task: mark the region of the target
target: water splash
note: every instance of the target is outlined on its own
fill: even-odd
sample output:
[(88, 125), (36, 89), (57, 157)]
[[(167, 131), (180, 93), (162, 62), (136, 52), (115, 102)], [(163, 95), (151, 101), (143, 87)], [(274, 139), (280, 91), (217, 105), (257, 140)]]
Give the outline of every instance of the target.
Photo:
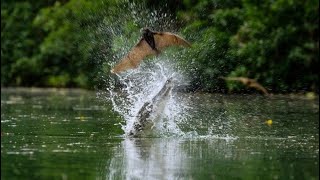
[[(122, 75), (116, 77), (121, 85), (122, 88), (118, 89), (116, 87), (115, 81), (109, 81), (109, 88), (107, 88), (107, 93), (104, 97), (112, 103), (113, 109), (115, 111), (121, 115), (125, 121), (122, 125), (122, 128), (126, 134), (132, 129), (133, 124), (136, 120), (139, 111), (146, 102), (150, 102), (158, 93), (162, 88), (167, 80), (173, 76), (174, 86), (180, 85), (179, 84), (184, 77), (176, 71), (169, 65), (171, 60), (164, 57), (154, 57), (151, 62), (142, 64), (138, 69), (130, 70)], [(160, 119), (153, 125), (157, 135), (179, 134), (182, 133), (176, 122), (183, 120), (182, 114), (185, 108), (176, 96), (176, 92), (174, 91), (168, 95), (165, 105), (155, 114), (151, 114), (151, 116), (160, 116), (153, 119)]]
[[(112, 18), (108, 18), (101, 23), (96, 29), (95, 35), (100, 37), (102, 44), (112, 44), (105, 51), (101, 51), (100, 59), (105, 62), (103, 70), (100, 77), (104, 83), (98, 91), (98, 98), (103, 99), (112, 104), (114, 111), (122, 117), (123, 121), (119, 123), (126, 135), (132, 127), (138, 112), (145, 102), (149, 101), (160, 91), (167, 79), (173, 77), (175, 81), (175, 87), (184, 86), (189, 84), (189, 78), (181, 68), (179, 62), (182, 57), (186, 58), (189, 49), (177, 48), (170, 48), (164, 51), (160, 55), (143, 60), (138, 68), (129, 70), (118, 76), (110, 74), (110, 69), (118, 63), (138, 41), (141, 37), (140, 28), (145, 27), (151, 27), (151, 29), (158, 31), (169, 31), (175, 33), (180, 34), (176, 25), (176, 18), (162, 10), (151, 10), (145, 7), (142, 4), (128, 3), (122, 8), (118, 8), (124, 12), (119, 12)], [(215, 122), (208, 126), (204, 134), (203, 127), (206, 123), (206, 119), (197, 120), (191, 115), (194, 110), (190, 102), (191, 97), (181, 96), (174, 89), (168, 101), (161, 114), (160, 121), (156, 123), (156, 127), (157, 135), (163, 136), (164, 135), (175, 135), (189, 137), (194, 137), (205, 134), (209, 136), (214, 135), (217, 123)], [(226, 124), (221, 122), (218, 116), (217, 124)], [(194, 60), (190, 59), (191, 68)]]
[[(176, 51), (172, 50), (165, 51), (159, 56), (143, 60), (139, 68), (127, 71), (119, 75), (114, 75), (110, 74), (110, 70), (140, 39), (141, 35), (139, 30), (143, 27), (149, 27), (157, 31), (168, 31), (177, 33), (176, 18), (163, 10), (146, 8), (143, 4), (137, 4), (133, 2), (125, 2), (120, 9), (124, 12), (116, 12), (112, 18), (107, 18), (98, 25), (95, 31), (95, 35), (104, 39), (99, 43), (112, 45), (105, 51), (101, 51), (98, 57), (104, 61), (104, 67), (100, 77), (104, 83), (98, 91), (98, 97), (112, 103), (113, 110), (121, 116), (124, 121), (119, 123), (126, 134), (131, 130), (138, 112), (143, 105), (150, 100), (161, 90), (167, 79), (173, 77), (175, 87), (188, 83), (187, 79), (179, 69), (178, 65), (175, 62), (184, 54), (185, 50), (180, 49)], [(159, 135), (168, 134), (181, 134), (177, 121), (182, 121), (186, 114), (184, 106), (176, 96), (176, 92), (174, 90), (169, 96), (167, 103), (162, 109), (160, 121), (155, 124), (155, 128)]]

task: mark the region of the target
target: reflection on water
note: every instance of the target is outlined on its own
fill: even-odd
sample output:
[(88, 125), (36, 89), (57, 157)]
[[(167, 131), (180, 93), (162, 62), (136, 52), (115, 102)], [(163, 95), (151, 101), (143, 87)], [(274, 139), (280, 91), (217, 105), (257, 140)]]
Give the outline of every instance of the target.
[[(210, 152), (212, 150), (207, 148), (209, 144), (206, 145), (206, 148), (202, 146), (205, 140), (193, 139), (193, 140), (181, 138), (138, 138), (134, 139), (124, 139), (119, 148), (115, 149), (115, 155), (108, 167), (109, 172), (107, 176), (108, 179), (183, 179), (189, 179), (202, 172), (197, 170), (199, 167), (194, 166), (195, 160), (200, 158), (209, 160), (206, 152), (203, 152), (203, 150)], [(227, 147), (232, 140), (223, 139), (215, 139), (214, 146), (216, 150), (221, 149), (226, 158), (231, 152)]]
[[(114, 155), (107, 167), (107, 179), (208, 179), (223, 178), (233, 179), (237, 178), (244, 179), (310, 179), (318, 177), (318, 151), (315, 147), (302, 145), (304, 144), (295, 138), (288, 140), (284, 138), (241, 138), (219, 137), (204, 137), (200, 138), (154, 138), (124, 139), (119, 147), (114, 149)], [(307, 158), (302, 161), (301, 158)]]
[[(277, 95), (267, 98), (262, 96), (248, 95), (190, 94), (175, 93), (175, 98), (180, 98), (179, 102), (185, 102), (188, 107), (188, 117), (176, 123), (183, 134), (153, 138), (126, 138), (119, 124), (122, 120), (120, 116), (113, 112), (111, 105), (98, 100), (94, 92), (78, 90), (67, 90), (1, 89), (1, 179), (319, 179), (319, 101), (306, 99), (301, 96), (287, 96)], [(271, 126), (264, 123), (269, 119), (273, 119)]]

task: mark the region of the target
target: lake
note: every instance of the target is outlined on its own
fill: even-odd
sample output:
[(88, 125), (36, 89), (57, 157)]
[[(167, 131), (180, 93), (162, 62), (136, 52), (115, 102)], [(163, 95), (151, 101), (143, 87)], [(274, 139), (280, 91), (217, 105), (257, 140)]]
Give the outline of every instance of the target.
[(112, 109), (112, 104), (97, 98), (96, 92), (77, 89), (1, 88), (1, 179), (155, 179), (319, 179), (319, 98), (310, 99), (302, 95), (274, 95), (270, 97), (266, 97), (259, 95), (231, 95), (196, 93), (178, 93), (174, 95), (183, 100), (187, 107), (183, 121), (177, 123), (180, 133), (176, 134), (141, 138), (130, 138), (125, 136), (120, 124), (124, 122), (123, 117)]

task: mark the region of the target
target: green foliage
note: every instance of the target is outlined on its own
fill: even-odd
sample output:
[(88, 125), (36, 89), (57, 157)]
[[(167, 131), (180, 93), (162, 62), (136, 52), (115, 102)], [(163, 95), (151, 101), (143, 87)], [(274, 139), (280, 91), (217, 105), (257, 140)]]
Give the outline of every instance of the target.
[(37, 73), (36, 60), (31, 58), (30, 57), (36, 47), (37, 43), (37, 39), (33, 38), (36, 36), (32, 32), (32, 20), (34, 16), (32, 12), (37, 10), (37, 7), (32, 6), (31, 2), (18, 2), (14, 3), (6, 1), (1, 1), (1, 85), (28, 85), (23, 82), (23, 76), (33, 79)]
[[(192, 83), (193, 89), (201, 89), (207, 91), (222, 91), (225, 83), (218, 77), (223, 76), (227, 76), (238, 62), (230, 50), (229, 40), (233, 33), (235, 33), (242, 22), (242, 11), (235, 5), (230, 8), (224, 10), (222, 9), (216, 9), (224, 6), (222, 4), (214, 6), (218, 2), (214, 3), (213, 1), (201, 2), (195, 6), (197, 12), (200, 7), (206, 7), (205, 4), (212, 3), (211, 6), (215, 7), (214, 11), (205, 17), (200, 17), (199, 20), (194, 21), (184, 28), (185, 35), (191, 35), (190, 41), (194, 44), (189, 53), (190, 55), (181, 61), (184, 61), (183, 65), (188, 66), (184, 69), (189, 69), (194, 68), (190, 71), (190, 77), (193, 77)], [(192, 60), (192, 67), (190, 67), (190, 60)]]
[(111, 1), (105, 2), (95, 2), (83, 0), (73, 0), (66, 2), (56, 1), (40, 6), (41, 2), (34, 2), (36, 5), (29, 1), (25, 2), (11, 3), (6, 2), (1, 4), (2, 13), (1, 16), (2, 21), (1, 38), (2, 45), (1, 48), (1, 85), (34, 86), (47, 86), (70, 87), (74, 86), (92, 88), (95, 83), (94, 78), (98, 72), (101, 62), (97, 60), (97, 53), (108, 46), (101, 43), (101, 38), (95, 37), (95, 31), (91, 31), (101, 22), (109, 7), (115, 3)]
[(42, 9), (36, 18), (34, 19), (33, 24), (41, 30), (44, 35), (42, 42), (39, 46), (41, 59), (43, 60), (42, 64), (46, 67), (45, 76), (46, 76), (45, 85), (54, 86), (69, 86), (92, 87), (96, 81), (91, 81), (97, 74), (99, 70), (99, 62), (95, 60), (95, 52), (101, 47), (98, 40), (94, 38), (94, 31), (90, 30), (96, 26), (101, 22), (104, 11), (102, 9), (107, 9), (108, 3), (100, 3), (82, 0), (80, 1), (72, 0), (63, 5), (58, 1), (52, 6)]
[[(309, 1), (307, 2), (295, 0), (287, 1), (283, 0), (259, 2), (261, 1), (244, 0), (244, 1), (231, 4), (227, 2), (219, 4), (219, 1), (191, 1), (185, 1), (186, 6), (190, 7), (190, 10), (183, 10), (177, 14), (190, 23), (184, 29), (187, 35), (192, 34), (194, 43), (194, 46), (191, 54), (195, 54), (192, 58), (197, 70), (191, 73), (195, 74), (193, 85), (200, 84), (194, 87), (209, 91), (216, 91), (217, 87), (221, 90), (229, 89), (230, 90), (240, 90), (245, 88), (241, 83), (228, 83), (226, 87), (225, 84), (218, 80), (218, 76), (244, 76), (256, 79), (269, 89), (275, 92), (289, 92), (298, 90), (309, 91), (318, 91), (318, 77), (317, 68), (319, 65), (318, 56), (319, 58), (318, 13), (319, 1)], [(193, 20), (185, 15), (197, 14)]]
[(256, 3), (249, 1), (244, 1), (245, 15), (244, 24), (240, 26), (238, 32), (233, 36), (232, 40), (233, 48), (238, 58), (242, 60), (242, 66), (235, 68), (235, 72), (244, 65), (247, 70), (246, 75), (260, 80), (260, 82), (276, 92), (298, 90), (318, 91), (318, 79), (316, 67), (319, 65), (318, 57), (319, 51), (318, 44), (319, 40), (318, 33), (318, 2), (314, 1), (314, 6), (310, 7), (310, 2), (305, 2), (296, 0), (288, 1), (279, 0), (274, 2)]

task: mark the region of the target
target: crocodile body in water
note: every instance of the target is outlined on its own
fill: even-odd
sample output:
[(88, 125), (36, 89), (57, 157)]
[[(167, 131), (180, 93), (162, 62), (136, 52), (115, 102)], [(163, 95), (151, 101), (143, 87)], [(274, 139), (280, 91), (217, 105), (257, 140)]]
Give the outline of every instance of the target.
[(172, 78), (169, 78), (165, 83), (160, 91), (149, 101), (145, 102), (137, 114), (134, 124), (128, 135), (132, 137), (138, 137), (147, 136), (151, 134), (152, 134), (152, 130), (155, 124), (161, 117), (162, 114), (164, 110), (166, 104), (170, 96), (173, 86), (173, 82)]

